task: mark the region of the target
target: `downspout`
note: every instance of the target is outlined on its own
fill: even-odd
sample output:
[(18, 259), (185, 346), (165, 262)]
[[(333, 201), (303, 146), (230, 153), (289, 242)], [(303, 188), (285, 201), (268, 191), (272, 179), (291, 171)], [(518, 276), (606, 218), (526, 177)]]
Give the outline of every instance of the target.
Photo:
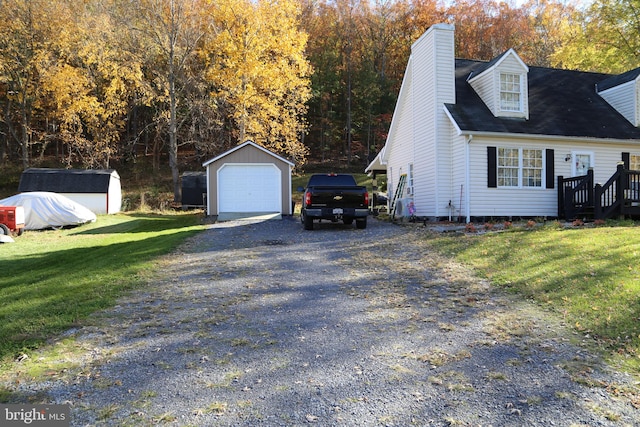
[(211, 169), (209, 165), (207, 165), (206, 168), (207, 191), (206, 200), (206, 215), (209, 216), (211, 215), (211, 204), (210, 200), (211, 200), (210, 196), (212, 192), (210, 191), (211, 183), (210, 169)]
[[(465, 146), (465, 182), (465, 186), (464, 190), (466, 207), (465, 209), (466, 213), (466, 223), (471, 223), (470, 210), (470, 148), (470, 144), (473, 138), (473, 134), (467, 135), (467, 140)], [(462, 207), (459, 208), (462, 209)]]

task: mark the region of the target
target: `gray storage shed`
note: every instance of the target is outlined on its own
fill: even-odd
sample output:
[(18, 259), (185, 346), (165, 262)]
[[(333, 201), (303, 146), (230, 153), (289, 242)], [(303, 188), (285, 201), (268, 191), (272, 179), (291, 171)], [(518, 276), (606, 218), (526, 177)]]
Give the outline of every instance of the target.
[(207, 175), (207, 215), (216, 215), (233, 213), (264, 214), (276, 213), (286, 215), (292, 215), (291, 180), (291, 171), (295, 164), (250, 141), (248, 141), (204, 163)]

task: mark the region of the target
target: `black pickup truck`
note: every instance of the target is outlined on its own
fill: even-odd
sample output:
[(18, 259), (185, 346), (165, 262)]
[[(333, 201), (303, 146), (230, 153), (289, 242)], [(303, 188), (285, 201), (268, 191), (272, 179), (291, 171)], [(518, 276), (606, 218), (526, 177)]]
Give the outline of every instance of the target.
[(357, 229), (366, 229), (368, 212), (369, 197), (366, 187), (358, 186), (354, 177), (347, 174), (315, 174), (310, 177), (306, 189), (300, 188), (304, 192), (301, 213), (301, 220), (306, 230), (313, 230), (313, 221), (325, 219), (334, 222), (342, 221), (347, 225), (352, 224), (355, 219)]

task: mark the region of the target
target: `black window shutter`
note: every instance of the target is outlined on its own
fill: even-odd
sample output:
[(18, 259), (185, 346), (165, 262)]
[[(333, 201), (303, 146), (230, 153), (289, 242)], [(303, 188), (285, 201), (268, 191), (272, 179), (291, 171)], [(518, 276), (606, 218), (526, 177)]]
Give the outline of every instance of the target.
[(497, 188), (497, 148), (495, 147), (488, 146), (487, 149), (488, 178), (488, 188)]
[(624, 168), (628, 170), (630, 169), (630, 153), (628, 152), (622, 152), (622, 160), (624, 164)]
[(554, 168), (555, 164), (554, 159), (554, 149), (546, 149), (545, 152), (546, 160), (545, 158), (546, 166), (546, 189), (553, 189), (555, 184), (555, 172)]
[[(624, 169), (629, 170), (630, 170), (630, 153), (628, 152), (622, 152), (622, 160), (624, 164)], [(631, 188), (631, 175), (628, 175), (625, 189)]]

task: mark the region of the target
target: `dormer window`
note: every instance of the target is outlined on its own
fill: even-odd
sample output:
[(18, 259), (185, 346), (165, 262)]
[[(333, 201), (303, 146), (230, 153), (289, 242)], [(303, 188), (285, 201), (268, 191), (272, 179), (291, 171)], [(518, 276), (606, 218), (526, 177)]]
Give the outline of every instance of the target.
[(527, 75), (529, 71), (528, 67), (519, 57), (512, 48), (505, 53), (473, 70), (467, 79), (469, 83), (495, 117), (515, 118), (529, 120), (528, 94), (528, 84)]
[(521, 101), (522, 97), (521, 84), (521, 79), (519, 74), (507, 73), (500, 73), (500, 108), (502, 111), (517, 112), (522, 112), (522, 105)]

